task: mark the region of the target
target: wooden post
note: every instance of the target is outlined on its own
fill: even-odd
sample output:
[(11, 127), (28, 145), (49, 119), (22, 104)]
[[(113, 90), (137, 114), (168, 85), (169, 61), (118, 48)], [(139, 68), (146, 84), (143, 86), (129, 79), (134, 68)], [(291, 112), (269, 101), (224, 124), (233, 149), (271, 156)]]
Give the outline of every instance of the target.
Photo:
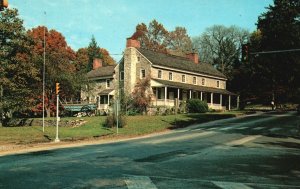
[(231, 110), (231, 95), (229, 95), (229, 101), (228, 110)]
[(211, 93), (211, 108), (213, 105), (213, 93)]
[(166, 107), (167, 95), (167, 87), (165, 87), (165, 95), (164, 104)]
[(156, 105), (157, 107), (158, 94), (158, 88), (156, 88)]
[(201, 96), (201, 101), (203, 101), (203, 92), (202, 91), (200, 92)]
[(220, 107), (222, 111), (222, 94), (220, 94)]

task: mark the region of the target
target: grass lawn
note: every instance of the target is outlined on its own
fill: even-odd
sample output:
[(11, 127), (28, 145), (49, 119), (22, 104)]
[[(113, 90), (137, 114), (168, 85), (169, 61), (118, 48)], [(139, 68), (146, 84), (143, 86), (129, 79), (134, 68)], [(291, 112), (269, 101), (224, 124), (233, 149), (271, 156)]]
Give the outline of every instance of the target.
[[(173, 129), (183, 127), (185, 127), (194, 123), (201, 123), (219, 119), (223, 119), (237, 116), (240, 112), (233, 112), (228, 113), (217, 113), (195, 114), (185, 114), (162, 116), (127, 116), (127, 126), (124, 128), (119, 128), (119, 132), (118, 137), (130, 137), (148, 134), (151, 133), (163, 131), (167, 129)], [(9, 144), (25, 144), (47, 142), (55, 140), (56, 126), (45, 127), (45, 133), (42, 132), (42, 126), (29, 126), (25, 127), (0, 127), (0, 145)], [(86, 117), (82, 118), (87, 122), (79, 127), (59, 127), (59, 137), (61, 141), (67, 141), (93, 139), (105, 137), (117, 137), (116, 128), (106, 128), (102, 126), (106, 118), (105, 116), (98, 117)], [(75, 120), (80, 118), (62, 118), (62, 120)]]

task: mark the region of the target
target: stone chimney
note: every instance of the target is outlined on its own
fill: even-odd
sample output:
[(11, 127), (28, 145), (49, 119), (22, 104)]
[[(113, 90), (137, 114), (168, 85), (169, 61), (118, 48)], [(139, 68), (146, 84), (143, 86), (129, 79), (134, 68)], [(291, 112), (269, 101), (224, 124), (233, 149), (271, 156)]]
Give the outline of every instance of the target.
[(102, 67), (102, 60), (99, 58), (94, 58), (93, 63), (93, 70), (95, 70), (101, 67)]
[(138, 40), (130, 38), (127, 38), (126, 48), (127, 46), (127, 48), (130, 47), (140, 48), (140, 42)]
[(200, 63), (199, 62), (199, 57), (198, 53), (193, 52), (191, 53), (186, 54), (186, 57), (192, 61), (196, 64)]

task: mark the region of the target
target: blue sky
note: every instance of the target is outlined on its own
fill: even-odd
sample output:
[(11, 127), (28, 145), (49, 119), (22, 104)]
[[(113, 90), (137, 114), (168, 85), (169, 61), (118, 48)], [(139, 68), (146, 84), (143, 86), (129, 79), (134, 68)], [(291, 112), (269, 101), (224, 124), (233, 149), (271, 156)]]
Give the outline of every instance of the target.
[[(105, 48), (112, 54), (121, 54), (125, 47), (126, 38), (131, 36), (135, 30), (135, 26), (139, 23), (143, 22), (148, 25), (149, 22), (154, 19), (163, 24), (167, 30), (171, 31), (177, 26), (185, 27), (191, 37), (200, 35), (206, 28), (216, 24), (221, 24), (226, 26), (235, 25), (253, 31), (256, 29), (255, 24), (259, 15), (266, 11), (266, 7), (273, 3), (273, 0), (9, 0), (9, 6), (19, 9), (20, 17), (24, 20), (24, 24), (27, 29), (41, 25), (46, 25), (49, 29), (54, 29), (62, 33), (65, 37), (69, 45), (75, 50), (82, 47), (87, 47), (91, 39), (92, 35), (94, 35), (99, 46)], [(114, 57), (117, 61), (122, 57), (115, 55)]]

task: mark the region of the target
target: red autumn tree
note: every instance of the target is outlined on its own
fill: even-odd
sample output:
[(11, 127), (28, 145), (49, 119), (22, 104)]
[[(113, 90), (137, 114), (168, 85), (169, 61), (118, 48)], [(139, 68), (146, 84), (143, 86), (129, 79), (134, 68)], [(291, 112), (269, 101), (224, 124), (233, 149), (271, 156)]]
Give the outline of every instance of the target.
[(50, 117), (52, 108), (55, 100), (55, 84), (56, 82), (60, 83), (60, 95), (61, 99), (73, 97), (76, 93), (80, 88), (80, 78), (76, 77), (76, 70), (73, 62), (75, 61), (76, 55), (74, 51), (68, 46), (66, 41), (63, 35), (55, 30), (49, 30), (41, 25), (36, 28), (34, 28), (28, 31), (28, 35), (31, 36), (34, 42), (34, 45), (32, 50), (34, 63), (40, 68), (40, 75), (41, 81), (35, 84), (38, 89), (40, 89), (40, 94), (42, 94), (42, 81), (43, 75), (44, 53), (44, 31), (45, 33), (45, 86), (45, 97), (46, 101), (45, 106), (47, 117)]
[(151, 100), (150, 88), (150, 77), (147, 77), (144, 79), (139, 80), (136, 84), (133, 92), (132, 93), (133, 106), (140, 112), (146, 112), (147, 108), (148, 107), (149, 107)]

